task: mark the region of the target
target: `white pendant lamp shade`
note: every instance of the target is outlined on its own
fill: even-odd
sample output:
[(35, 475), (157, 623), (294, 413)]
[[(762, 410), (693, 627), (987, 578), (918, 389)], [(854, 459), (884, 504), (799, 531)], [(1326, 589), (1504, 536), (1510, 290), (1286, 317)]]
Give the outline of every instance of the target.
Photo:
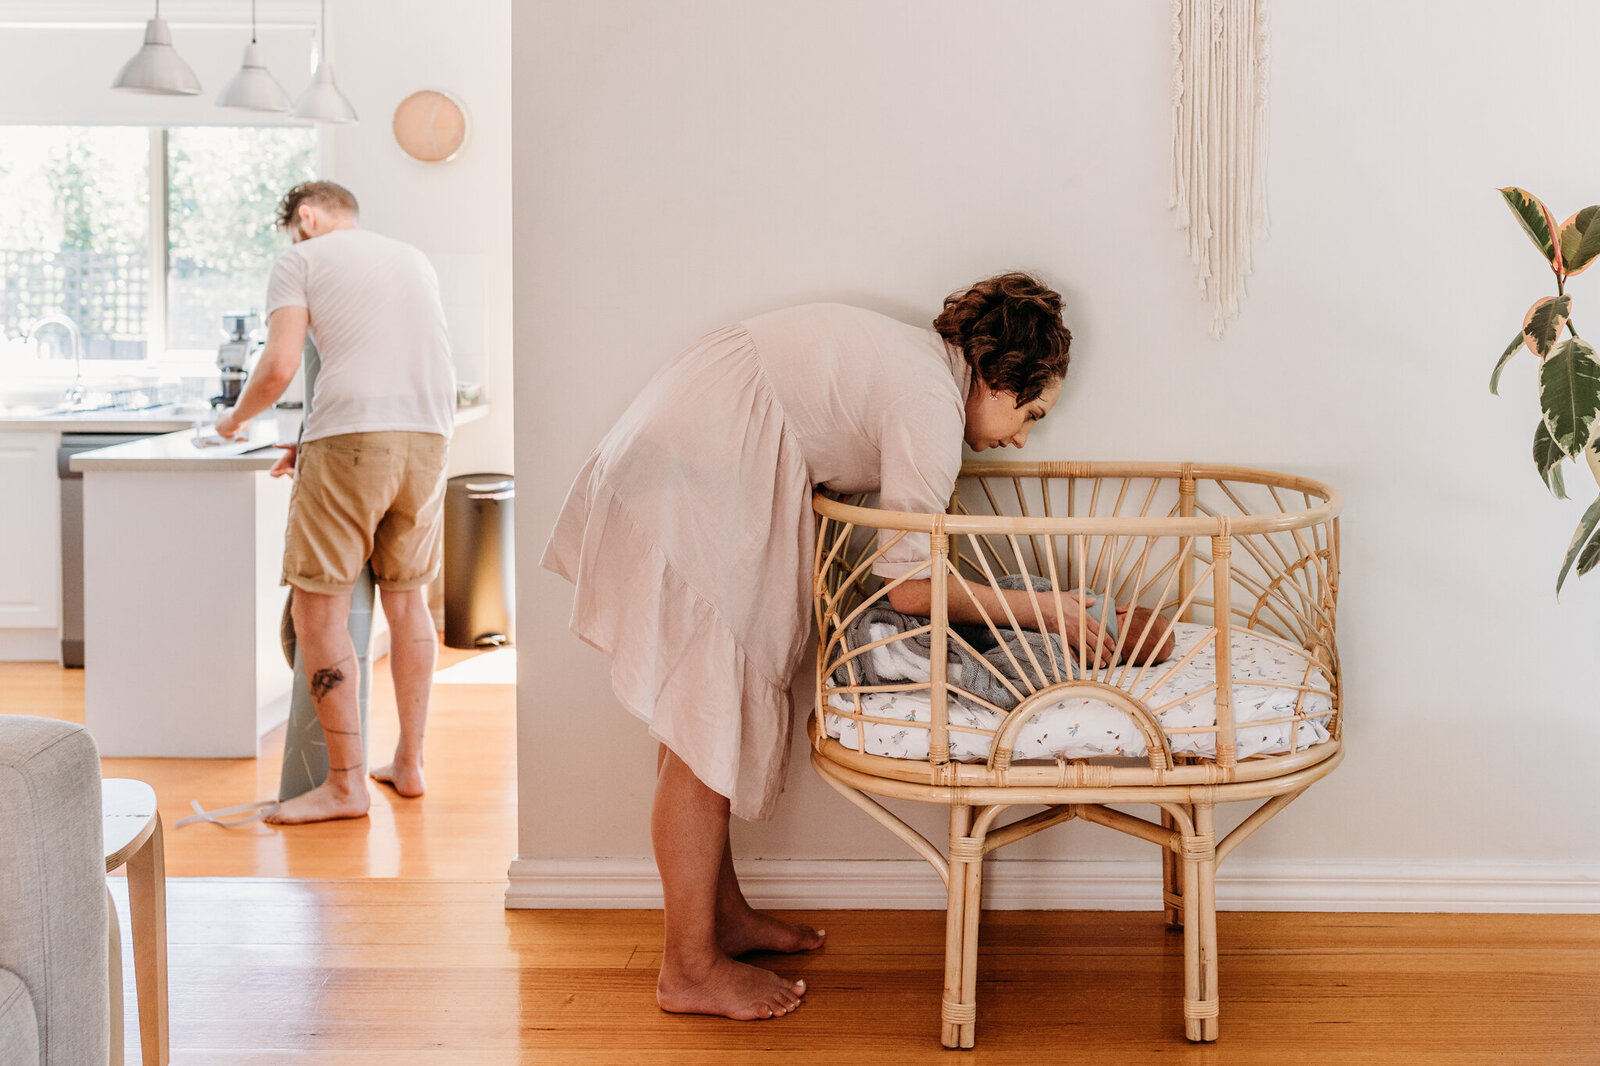
[(201, 92), (201, 85), (191, 68), (181, 59), (173, 48), (168, 23), (157, 15), (147, 23), (143, 46), (124, 66), (113, 84), (113, 88), (136, 92), (171, 95), (194, 95)]
[(241, 69), (227, 85), (216, 101), (219, 106), (266, 112), (283, 112), (289, 109), (288, 93), (266, 68), (262, 48), (253, 40), (245, 49)]
[(291, 113), (296, 117), (331, 123), (353, 123), (357, 121), (357, 114), (347, 98), (338, 89), (331, 64), (324, 55), (318, 64), (313, 80), (295, 102)]

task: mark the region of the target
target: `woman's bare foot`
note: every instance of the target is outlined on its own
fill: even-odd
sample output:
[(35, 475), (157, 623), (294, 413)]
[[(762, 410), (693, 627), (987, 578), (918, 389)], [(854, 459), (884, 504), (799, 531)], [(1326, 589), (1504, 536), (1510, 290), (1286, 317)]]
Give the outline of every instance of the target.
[(280, 804), (277, 810), (263, 819), (268, 823), (282, 825), (301, 824), (330, 820), (367, 817), (371, 800), (360, 778), (355, 777), (358, 787), (352, 790), (336, 789), (327, 781), (308, 792)]
[(390, 786), (402, 797), (413, 798), (422, 796), (425, 791), (425, 782), (421, 766), (404, 764), (397, 760), (388, 764), (372, 769), (369, 774), (373, 779)]
[(788, 922), (746, 906), (731, 914), (718, 914), (717, 919), (717, 944), (728, 956), (733, 957), (753, 951), (794, 953), (813, 950), (825, 944), (826, 932), (806, 925)]
[(672, 965), (664, 960), (658, 983), (657, 1003), (668, 1012), (715, 1015), (736, 1020), (754, 1020), (778, 1017), (796, 1010), (805, 991), (804, 980), (790, 981), (764, 969), (738, 962), (725, 956), (717, 956), (709, 964), (691, 969)]

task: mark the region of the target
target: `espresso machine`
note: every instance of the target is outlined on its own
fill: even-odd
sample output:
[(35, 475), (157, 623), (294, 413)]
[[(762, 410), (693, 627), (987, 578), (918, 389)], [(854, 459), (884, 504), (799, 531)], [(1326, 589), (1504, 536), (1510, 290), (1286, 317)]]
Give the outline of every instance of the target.
[(259, 321), (257, 314), (252, 312), (223, 315), (223, 329), (225, 338), (219, 346), (216, 360), (221, 381), (220, 394), (212, 398), (212, 407), (232, 407), (240, 397), (250, 368), (263, 345), (252, 336)]

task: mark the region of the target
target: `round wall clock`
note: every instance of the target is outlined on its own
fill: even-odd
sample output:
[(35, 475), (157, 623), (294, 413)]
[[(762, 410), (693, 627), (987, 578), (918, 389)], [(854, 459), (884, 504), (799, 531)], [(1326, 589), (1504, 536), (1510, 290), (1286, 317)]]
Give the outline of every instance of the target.
[(457, 100), (447, 93), (439, 90), (422, 90), (409, 95), (399, 105), (394, 113), (393, 130), (396, 142), (407, 155), (422, 162), (445, 162), (455, 158), (460, 152), (467, 138), (468, 124), (465, 110)]

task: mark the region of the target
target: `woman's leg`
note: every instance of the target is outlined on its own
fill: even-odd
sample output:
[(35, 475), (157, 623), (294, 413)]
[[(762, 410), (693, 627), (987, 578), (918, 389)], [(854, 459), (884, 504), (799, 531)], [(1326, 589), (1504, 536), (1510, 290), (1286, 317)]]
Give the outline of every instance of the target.
[(703, 784), (674, 752), (663, 752), (652, 814), (652, 838), (664, 893), (665, 946), (658, 986), (658, 1004), (667, 1011), (712, 1014), (742, 1020), (777, 1017), (796, 1008), (805, 990), (804, 981), (788, 981), (767, 970), (734, 961), (718, 944), (716, 919), (722, 866), (727, 847), (729, 801)]
[(716, 915), (717, 942), (726, 955), (735, 956), (751, 951), (790, 952), (806, 951), (821, 947), (825, 940), (826, 932), (806, 925), (787, 922), (751, 908), (744, 897), (735, 872), (730, 844), (725, 840), (717, 888)]
[[(731, 957), (753, 951), (792, 953), (816, 949), (825, 942), (826, 932), (801, 924), (785, 922), (750, 907), (744, 896), (734, 867), (730, 841), (725, 839), (718, 879), (715, 921), (718, 946)], [(657, 773), (660, 774), (669, 750), (665, 745), (658, 745)]]

